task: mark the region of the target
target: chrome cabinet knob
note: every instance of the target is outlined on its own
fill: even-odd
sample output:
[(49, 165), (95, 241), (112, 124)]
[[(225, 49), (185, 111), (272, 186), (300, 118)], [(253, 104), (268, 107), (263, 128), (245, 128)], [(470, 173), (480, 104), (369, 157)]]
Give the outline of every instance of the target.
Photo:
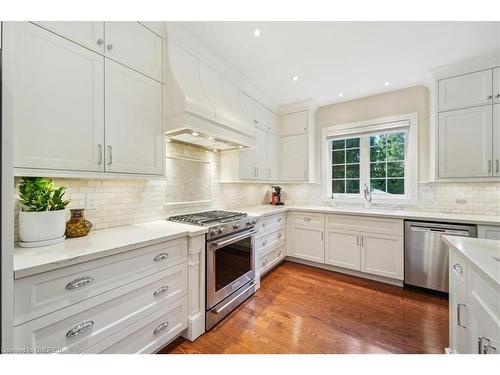
[(495, 98), (500, 98), (500, 93), (499, 93), (495, 95)]
[(110, 51), (114, 49), (112, 48), (114, 48), (112, 44), (108, 44), (106, 48)]
[(459, 265), (458, 263), (453, 266), (453, 267), (456, 272), (460, 274), (463, 274), (463, 269), (460, 265), (460, 263)]
[(101, 38), (100, 37), (97, 41), (97, 44), (100, 46), (104, 44), (104, 40)]
[(487, 97), (487, 100), (491, 100), (493, 97), (494, 96), (490, 95)]

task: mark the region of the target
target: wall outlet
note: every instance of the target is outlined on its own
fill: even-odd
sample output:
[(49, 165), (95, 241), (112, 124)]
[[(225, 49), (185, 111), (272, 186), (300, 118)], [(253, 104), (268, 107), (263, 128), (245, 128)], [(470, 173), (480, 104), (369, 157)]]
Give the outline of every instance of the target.
[(461, 192), (456, 194), (456, 203), (459, 204), (463, 204), (467, 203), (467, 201), (465, 197), (465, 193)]
[(97, 196), (94, 194), (87, 194), (86, 197), (86, 209), (89, 210), (93, 210), (97, 209)]

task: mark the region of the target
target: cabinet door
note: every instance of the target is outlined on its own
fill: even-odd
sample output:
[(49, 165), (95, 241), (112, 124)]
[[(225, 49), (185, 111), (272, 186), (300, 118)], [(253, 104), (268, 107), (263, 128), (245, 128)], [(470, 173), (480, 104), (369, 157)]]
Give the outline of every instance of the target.
[[(473, 308), (470, 308), (468, 315), (468, 344), (467, 353), (472, 354), (500, 354), (500, 331), (498, 325), (482, 312), (480, 312)], [(480, 343), (480, 338), (483, 338)]]
[(245, 120), (249, 125), (252, 129), (255, 125), (254, 118), (254, 114), (255, 104), (254, 100), (245, 93), (241, 91), (240, 101), (241, 99), (241, 107), (243, 114), (245, 116)]
[(450, 78), (439, 81), (439, 111), (443, 111), (472, 106), (490, 103), (492, 102), (492, 69), (486, 70)]
[(290, 255), (299, 258), (324, 264), (325, 260), (325, 255), (323, 237), (324, 232), (322, 228), (317, 228), (302, 226), (293, 226), (291, 232), (291, 238), (289, 242)]
[(361, 271), (385, 277), (403, 280), (403, 241), (401, 236), (384, 235), (365, 233), (361, 233)]
[(494, 104), (493, 107), (493, 165), (493, 174), (496, 176), (500, 176), (500, 104)]
[(302, 135), (298, 135), (285, 137), (282, 138), (282, 177), (283, 181), (303, 181), (307, 180), (308, 172), (308, 138), (306, 133)]
[(490, 239), (500, 241), (500, 226), (480, 226), (482, 225), (478, 226), (478, 238), (486, 239)]
[(267, 161), (269, 172), (269, 180), (276, 181), (280, 180), (281, 176), (281, 140), (278, 136), (268, 133), (267, 144)]
[[(104, 58), (101, 56), (35, 25), (27, 22), (5, 23), (4, 70), (9, 69), (9, 85), (12, 96), (12, 117), (14, 133), (14, 167), (83, 171), (103, 171), (102, 154), (99, 149), (104, 146)], [(7, 84), (6, 77), (3, 84)]]
[(500, 67), (498, 67), (493, 70), (493, 101), (498, 102), (500, 102)]
[(267, 109), (259, 103), (255, 102), (254, 105), (254, 120), (255, 126), (263, 130), (268, 130), (268, 122)]
[(439, 178), (465, 177), (486, 177), (491, 175), (492, 161), (492, 106), (484, 106), (474, 108), (445, 112), (439, 114), (438, 140), (439, 144)]
[(360, 271), (360, 239), (359, 232), (335, 229), (326, 229), (325, 254), (325, 263), (328, 264)]
[(139, 23), (130, 21), (118, 21), (114, 22), (105, 22), (105, 36), (106, 48), (105, 52), (106, 56), (115, 60), (133, 69), (159, 81), (162, 81), (162, 39), (158, 36)]
[(287, 114), (283, 115), (282, 120), (282, 136), (288, 136), (293, 135), (302, 134), (306, 133), (308, 126), (308, 111), (301, 111), (295, 113)]
[(245, 180), (256, 180), (256, 169), (254, 161), (255, 157), (255, 149), (244, 149), (239, 151), (239, 178)]
[(161, 175), (163, 171), (163, 142), (162, 119), (162, 87), (160, 83), (119, 64), (107, 59), (105, 64), (106, 72), (106, 120), (105, 124), (106, 144), (106, 170), (112, 172), (147, 174), (156, 174)]
[(99, 53), (104, 53), (104, 21), (36, 21), (35, 23), (46, 29), (51, 31), (74, 42)]
[(254, 152), (254, 159), (256, 170), (256, 176), (257, 180), (265, 180), (269, 179), (269, 170), (267, 166), (267, 132), (257, 128), (255, 132), (256, 138), (256, 144)]

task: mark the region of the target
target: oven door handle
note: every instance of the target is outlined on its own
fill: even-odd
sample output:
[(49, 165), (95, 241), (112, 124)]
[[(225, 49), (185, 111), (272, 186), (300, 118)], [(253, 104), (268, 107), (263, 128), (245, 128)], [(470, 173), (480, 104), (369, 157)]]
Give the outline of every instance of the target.
[(220, 313), (233, 303), (234, 301), (244, 294), (249, 290), (255, 286), (255, 283), (251, 282), (250, 285), (243, 290), (235, 296), (232, 298), (226, 303), (224, 305), (217, 309), (211, 310), (213, 313), (218, 314)]
[(257, 233), (255, 230), (250, 230), (252, 231), (246, 232), (244, 233), (234, 237), (232, 237), (220, 242), (216, 242), (211, 245), (215, 247), (219, 248), (233, 243), (238, 241), (252, 236)]

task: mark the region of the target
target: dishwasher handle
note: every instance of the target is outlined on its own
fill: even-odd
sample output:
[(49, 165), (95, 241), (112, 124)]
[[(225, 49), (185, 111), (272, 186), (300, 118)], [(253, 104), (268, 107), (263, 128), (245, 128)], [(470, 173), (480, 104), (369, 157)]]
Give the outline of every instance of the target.
[(449, 235), (462, 236), (468, 237), (470, 236), (470, 232), (466, 230), (460, 230), (441, 228), (431, 227), (411, 226), (411, 231), (420, 232), (424, 232), (437, 233), (445, 235)]

